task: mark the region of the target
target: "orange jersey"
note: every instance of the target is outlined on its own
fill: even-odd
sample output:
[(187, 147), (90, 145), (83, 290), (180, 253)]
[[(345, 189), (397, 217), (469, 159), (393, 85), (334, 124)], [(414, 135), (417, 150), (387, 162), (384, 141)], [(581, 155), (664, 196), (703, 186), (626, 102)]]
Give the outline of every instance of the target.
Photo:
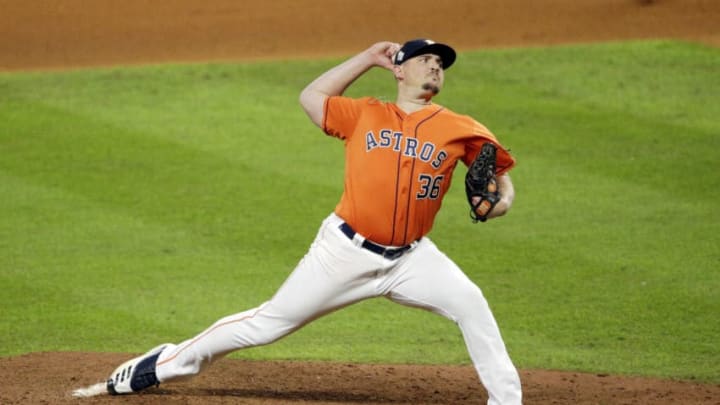
[(467, 166), (472, 163), (483, 143), (490, 141), (497, 146), (497, 175), (507, 172), (515, 163), (514, 159), (487, 128), (470, 117), (457, 114), (435, 103), (408, 115), (394, 104), (367, 97), (356, 99), (334, 95), (325, 101), (323, 123), (322, 127), (326, 134), (342, 139), (345, 143), (345, 169), (344, 192), (334, 212), (345, 220), (353, 229), (372, 241), (385, 245), (402, 246), (419, 239), (430, 231), (444, 196), (450, 186), (452, 173), (459, 159)]

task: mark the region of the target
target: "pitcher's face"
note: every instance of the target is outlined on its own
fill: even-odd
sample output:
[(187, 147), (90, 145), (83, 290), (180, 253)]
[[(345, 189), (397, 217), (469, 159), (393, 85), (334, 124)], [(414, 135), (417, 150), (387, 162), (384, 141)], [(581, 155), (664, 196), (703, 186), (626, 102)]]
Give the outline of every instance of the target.
[(442, 89), (444, 80), (444, 72), (442, 64), (442, 60), (438, 55), (430, 54), (425, 54), (414, 57), (402, 64), (403, 79), (406, 86), (412, 87), (416, 87), (435, 95)]

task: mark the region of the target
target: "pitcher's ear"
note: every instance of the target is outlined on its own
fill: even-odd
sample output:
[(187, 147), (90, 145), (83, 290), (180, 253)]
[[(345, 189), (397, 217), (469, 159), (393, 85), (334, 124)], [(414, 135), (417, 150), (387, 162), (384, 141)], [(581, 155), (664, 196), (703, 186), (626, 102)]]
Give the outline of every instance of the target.
[(404, 77), (403, 70), (401, 66), (402, 65), (393, 65), (392, 69), (394, 76), (397, 80), (402, 80)]

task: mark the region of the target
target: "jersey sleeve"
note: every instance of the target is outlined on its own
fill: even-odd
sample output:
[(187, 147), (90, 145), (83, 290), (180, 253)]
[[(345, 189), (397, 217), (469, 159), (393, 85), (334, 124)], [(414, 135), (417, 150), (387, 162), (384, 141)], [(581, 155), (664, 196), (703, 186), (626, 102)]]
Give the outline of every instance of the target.
[(361, 109), (362, 105), (367, 103), (367, 98), (357, 99), (341, 96), (331, 96), (326, 98), (324, 106), (322, 129), (326, 134), (343, 140), (352, 135), (361, 113)]
[(486, 127), (479, 123), (472, 121), (472, 139), (466, 144), (465, 153), (463, 160), (466, 165), (470, 166), (476, 157), (484, 143), (489, 142), (493, 143), (497, 148), (497, 156), (496, 173), (498, 176), (506, 173), (515, 166), (516, 162), (514, 157), (510, 153), (508, 149), (501, 145), (493, 133), (489, 131)]

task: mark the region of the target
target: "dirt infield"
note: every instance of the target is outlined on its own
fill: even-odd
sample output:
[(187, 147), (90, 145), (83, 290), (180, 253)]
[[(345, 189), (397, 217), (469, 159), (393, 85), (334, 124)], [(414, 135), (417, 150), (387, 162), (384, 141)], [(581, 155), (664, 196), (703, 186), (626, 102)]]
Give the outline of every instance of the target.
[[(720, 46), (720, 0), (453, 0), (443, 1), (303, 0), (242, 1), (230, 0), (117, 1), (103, 0), (80, 0), (19, 2), (15, 0), (0, 0), (0, 70), (62, 69), (123, 64), (308, 57), (349, 55), (364, 48), (374, 41), (387, 39), (399, 41), (416, 37), (429, 37), (454, 44), (459, 50), (516, 45), (538, 45), (615, 40), (631, 38), (676, 38)], [(198, 378), (182, 383), (167, 384), (138, 396), (78, 400), (70, 397), (72, 389), (97, 382), (131, 354), (67, 353), (34, 353), (0, 360), (0, 404), (130, 403), (145, 404), (217, 404), (224, 403), (265, 404), (307, 403), (318, 404), (482, 404), (487, 397), (471, 367), (391, 365), (367, 365), (332, 363), (220, 361)], [(686, 382), (537, 370), (520, 370), (527, 404), (720, 404), (720, 386)]]
[[(485, 403), (487, 397), (472, 368), (456, 366), (367, 365), (334, 363), (284, 362), (255, 362), (226, 359), (218, 362), (194, 379), (188, 381), (161, 385), (130, 397), (100, 397), (77, 399), (71, 397), (71, 389), (96, 382), (132, 355), (76, 353), (35, 353), (22, 356), (0, 359), (0, 404), (115, 404), (122, 403), (145, 404), (286, 404), (290, 403), (331, 404), (447, 404), (456, 405)], [(625, 378), (613, 376), (536, 370), (521, 370), (526, 404), (642, 404), (707, 405), (720, 404), (720, 386), (642, 378)]]
[(173, 61), (225, 60), (346, 55), (360, 50), (377, 40), (401, 41), (416, 37), (427, 37), (449, 42), (460, 50), (484, 47), (551, 44), (616, 40), (630, 38), (677, 38), (720, 45), (720, 3), (716, 0), (495, 0), (393, 0), (273, 0), (269, 1), (199, 0), (150, 1), (144, 0), (40, 0), (32, 1), (0, 0), (0, 70), (41, 69)]

